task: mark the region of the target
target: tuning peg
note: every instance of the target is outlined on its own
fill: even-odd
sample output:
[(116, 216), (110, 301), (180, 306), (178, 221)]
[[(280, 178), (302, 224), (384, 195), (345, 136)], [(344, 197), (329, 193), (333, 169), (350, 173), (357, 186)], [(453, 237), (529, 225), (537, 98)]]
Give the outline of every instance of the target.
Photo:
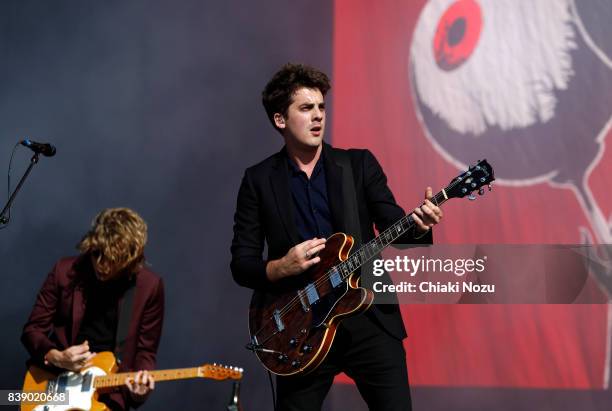
[(476, 200), (476, 196), (472, 193), (467, 197), (470, 201), (472, 201)]
[(484, 187), (482, 187), (478, 190), (478, 194), (482, 196), (482, 194), (483, 196), (485, 192)]

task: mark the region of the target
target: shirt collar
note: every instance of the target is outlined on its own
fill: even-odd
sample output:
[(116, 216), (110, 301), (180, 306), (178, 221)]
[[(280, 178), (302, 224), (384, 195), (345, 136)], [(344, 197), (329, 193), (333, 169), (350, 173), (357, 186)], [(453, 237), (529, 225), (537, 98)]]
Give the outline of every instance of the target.
[[(302, 174), (306, 174), (301, 170), (300, 170), (296, 163), (291, 159), (285, 151), (286, 156), (288, 161), (287, 161), (289, 169), (293, 176)], [(316, 177), (320, 173), (324, 166), (324, 150), (323, 150), (314, 168), (312, 173), (311, 178)]]

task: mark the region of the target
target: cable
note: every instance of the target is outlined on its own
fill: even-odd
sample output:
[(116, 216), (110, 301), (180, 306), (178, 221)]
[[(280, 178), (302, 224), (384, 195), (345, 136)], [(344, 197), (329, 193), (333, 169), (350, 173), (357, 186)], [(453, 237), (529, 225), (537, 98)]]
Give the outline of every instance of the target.
[(271, 387), (272, 397), (273, 406), (273, 410), (275, 411), (277, 410), (276, 403), (276, 399), (275, 388), (273, 383), (271, 371), (267, 370), (268, 375)]
[[(273, 353), (271, 352), (277, 353), (283, 355), (283, 353), (277, 351), (265, 349), (259, 344), (249, 343), (245, 347), (246, 349), (255, 353), (258, 351), (266, 352)], [(273, 408), (274, 411), (277, 411), (276, 402), (275, 387), (272, 379), (272, 375), (270, 371), (266, 369), (268, 376), (271, 388)]]

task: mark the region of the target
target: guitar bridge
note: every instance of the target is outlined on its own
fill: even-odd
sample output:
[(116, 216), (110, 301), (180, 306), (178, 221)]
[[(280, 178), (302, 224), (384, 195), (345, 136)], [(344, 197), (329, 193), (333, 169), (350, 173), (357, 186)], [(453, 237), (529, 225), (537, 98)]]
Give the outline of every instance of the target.
[(307, 302), (306, 301), (303, 290), (298, 290), (298, 296), (300, 300), (304, 312), (309, 312), (310, 310), (310, 308)]

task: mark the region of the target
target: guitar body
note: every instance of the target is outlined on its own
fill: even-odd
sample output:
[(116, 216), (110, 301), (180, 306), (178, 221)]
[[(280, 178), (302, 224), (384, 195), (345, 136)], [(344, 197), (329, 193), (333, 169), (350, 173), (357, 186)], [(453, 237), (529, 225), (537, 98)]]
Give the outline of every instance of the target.
[(93, 384), (94, 377), (111, 374), (117, 370), (115, 356), (110, 352), (100, 352), (93, 358), (91, 366), (77, 373), (68, 371), (57, 375), (35, 366), (29, 368), (24, 380), (23, 392), (67, 392), (70, 400), (70, 405), (53, 405), (29, 403), (21, 403), (20, 411), (67, 411), (78, 410), (107, 411), (106, 405), (98, 401), (98, 394)]
[(343, 281), (339, 275), (333, 275), (334, 267), (347, 259), (354, 242), (352, 237), (342, 233), (336, 233), (327, 240), (325, 247), (319, 254), (321, 261), (310, 270), (300, 276), (297, 286), (269, 292), (256, 291), (253, 295), (249, 313), (249, 323), (251, 338), (251, 343), (258, 358), (267, 369), (276, 374), (284, 376), (307, 373), (313, 370), (325, 359), (332, 345), (338, 325), (342, 319), (362, 312), (368, 309), (374, 298), (373, 292), (358, 286), (358, 279), (353, 273)]

